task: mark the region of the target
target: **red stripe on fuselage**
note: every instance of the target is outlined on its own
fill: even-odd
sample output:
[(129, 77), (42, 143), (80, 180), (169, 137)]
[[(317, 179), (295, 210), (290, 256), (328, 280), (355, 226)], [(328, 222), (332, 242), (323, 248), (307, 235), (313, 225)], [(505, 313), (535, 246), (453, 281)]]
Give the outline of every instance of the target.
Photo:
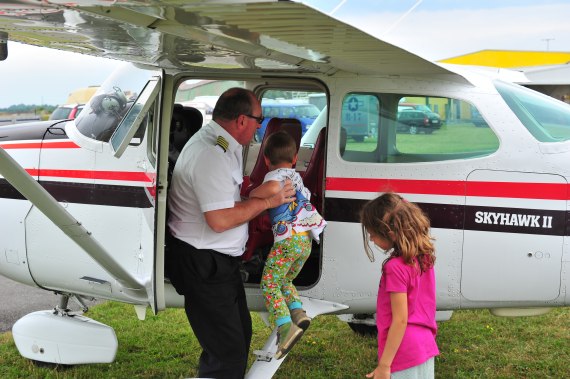
[(326, 190), (354, 192), (386, 192), (391, 191), (401, 193), (435, 195), (492, 197), (505, 198), (522, 198), (531, 199), (564, 200), (569, 199), (568, 192), (568, 184), (552, 183), (499, 182), (452, 181), (426, 180), (386, 179), (342, 178), (326, 178)]
[(19, 143), (7, 144), (0, 144), (3, 149), (35, 149), (56, 148), (64, 149), (67, 148), (78, 148), (80, 147), (73, 142), (69, 141), (49, 142), (46, 141), (42, 142)]
[(122, 181), (153, 182), (155, 174), (151, 174), (143, 172), (133, 172), (111, 171), (98, 171), (76, 170), (45, 169), (44, 169), (25, 169), (31, 176), (48, 177), (73, 178), (78, 179), (90, 179), (109, 180)]

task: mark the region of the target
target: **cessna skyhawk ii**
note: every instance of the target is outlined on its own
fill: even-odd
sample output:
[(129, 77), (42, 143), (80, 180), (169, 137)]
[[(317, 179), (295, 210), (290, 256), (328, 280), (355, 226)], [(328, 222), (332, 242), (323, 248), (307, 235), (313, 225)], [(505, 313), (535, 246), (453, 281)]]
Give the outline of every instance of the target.
[[(163, 268), (168, 249), (166, 221), (169, 175), (182, 146), (210, 115), (188, 105), (237, 85), (252, 89), (265, 104), (295, 100), (317, 105), (321, 111), (302, 138), (298, 119), (273, 117), (272, 124), (296, 132), (300, 143), (298, 168), (313, 193), (312, 201), (329, 223), (319, 245), (315, 245), (298, 281), (309, 315), (337, 314), (359, 332), (373, 327), (381, 259), (371, 264), (364, 252), (358, 214), (361, 204), (389, 190), (419, 204), (430, 218), (437, 251), (437, 302), (439, 311), (487, 307), (496, 315), (530, 315), (569, 305), (570, 262), (568, 192), (570, 173), (570, 105), (510, 83), (503, 75), (433, 63), (369, 35), (305, 5), (291, 1), (192, 1), (82, 0), (73, 3), (47, 0), (3, 2), (0, 6), (0, 46), (7, 40), (128, 61), (103, 84), (77, 119), (0, 127), (0, 275), (62, 295), (61, 304), (53, 310), (26, 315), (13, 326), (14, 339), (21, 354), (33, 360), (69, 364), (113, 361), (118, 345), (113, 329), (67, 310), (68, 299), (100, 298), (133, 304), (142, 319), (148, 306), (156, 313), (168, 307), (183, 307), (183, 298), (174, 291)], [(260, 219), (250, 223), (250, 238), (243, 259), (243, 275), (251, 311), (264, 311), (258, 276), (272, 236)], [(244, 151), (243, 195), (264, 176), (259, 142), (254, 140)], [(273, 334), (249, 372), (249, 377), (271, 377), (283, 360), (272, 359), (275, 338)]]

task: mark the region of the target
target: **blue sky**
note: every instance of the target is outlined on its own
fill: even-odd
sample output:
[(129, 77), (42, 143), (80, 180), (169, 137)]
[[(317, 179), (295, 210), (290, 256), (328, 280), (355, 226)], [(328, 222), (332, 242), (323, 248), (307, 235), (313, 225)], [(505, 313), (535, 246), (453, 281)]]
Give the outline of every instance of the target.
[[(548, 47), (550, 51), (570, 51), (570, 1), (557, 0), (395, 0), (303, 0), (308, 4), (326, 13), (335, 12), (331, 15), (370, 34), (431, 60), (437, 60), (465, 54), (485, 49), (545, 51)], [(0, 62), (0, 108), (15, 104), (59, 104), (64, 102), (70, 92), (78, 88), (100, 84), (119, 63), (111, 60), (22, 45), (10, 42), (8, 60)]]

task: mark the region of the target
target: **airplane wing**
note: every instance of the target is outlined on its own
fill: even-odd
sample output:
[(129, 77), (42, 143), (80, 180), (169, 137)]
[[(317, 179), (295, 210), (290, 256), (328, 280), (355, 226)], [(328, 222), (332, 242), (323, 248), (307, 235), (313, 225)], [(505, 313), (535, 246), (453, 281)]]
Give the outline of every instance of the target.
[(1, 2), (0, 7), (0, 41), (6, 32), (9, 40), (23, 43), (171, 69), (199, 69), (200, 67), (276, 71), (302, 70), (332, 74), (340, 70), (356, 74), (450, 74), (447, 69), (398, 47), (382, 41), (304, 4), (291, 1), (228, 0), (196, 1), (88, 0), (46, 0), (40, 1), (21, 0)]

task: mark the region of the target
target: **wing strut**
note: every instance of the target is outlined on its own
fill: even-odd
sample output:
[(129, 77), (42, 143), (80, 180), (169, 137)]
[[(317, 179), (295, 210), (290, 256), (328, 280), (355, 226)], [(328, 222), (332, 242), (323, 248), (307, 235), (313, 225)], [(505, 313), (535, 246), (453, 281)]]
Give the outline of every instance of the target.
[[(2, 148), (0, 148), (0, 174), (47, 217), (62, 231), (85, 251), (126, 289), (137, 290), (144, 290), (144, 286), (117, 262), (114, 258), (81, 224), (68, 212), (61, 205)], [(137, 297), (141, 296), (130, 293)]]

